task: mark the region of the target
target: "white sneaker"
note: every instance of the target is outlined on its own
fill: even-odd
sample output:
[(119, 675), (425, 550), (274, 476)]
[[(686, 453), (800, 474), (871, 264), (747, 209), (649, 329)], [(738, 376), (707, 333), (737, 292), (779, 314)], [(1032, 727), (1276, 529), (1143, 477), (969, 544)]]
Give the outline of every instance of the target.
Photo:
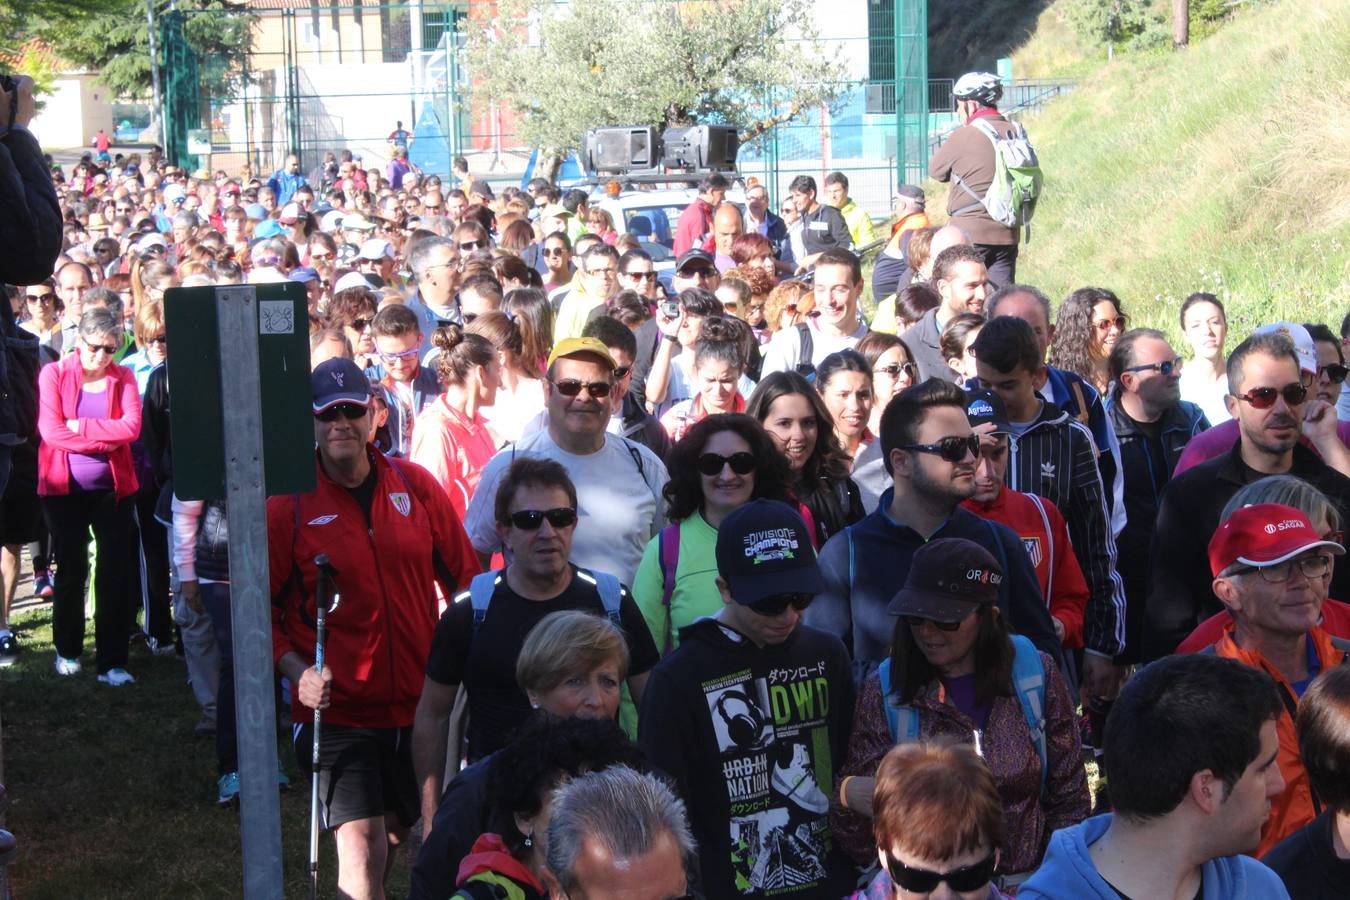
[(81, 662), (77, 659), (71, 659), (63, 658), (58, 655), (55, 661), (55, 669), (58, 675), (63, 676), (69, 676), (81, 673)]
[(119, 686), (136, 683), (134, 677), (124, 669), (120, 668), (114, 668), (96, 677), (99, 682), (115, 686)]
[(818, 814), (825, 814), (829, 808), (829, 801), (815, 780), (814, 774), (810, 768), (810, 759), (804, 744), (798, 744), (795, 749), (793, 759), (788, 767), (775, 764), (771, 776), (771, 784), (774, 789), (790, 799), (807, 811)]

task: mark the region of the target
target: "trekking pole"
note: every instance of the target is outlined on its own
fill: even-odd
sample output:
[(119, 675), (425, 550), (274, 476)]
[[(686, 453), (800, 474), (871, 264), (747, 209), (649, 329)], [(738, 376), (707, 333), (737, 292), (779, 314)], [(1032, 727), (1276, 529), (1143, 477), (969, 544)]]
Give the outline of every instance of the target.
[[(314, 711), (311, 769), (312, 779), (309, 862), (310, 898), (316, 900), (318, 893), (319, 823), (319, 782), (321, 710), (317, 706)], [(334, 589), (331, 607), (326, 600), (327, 594), (332, 582), (332, 571), (327, 554), (319, 554), (314, 560), (317, 572), (316, 593), (316, 623), (315, 668), (322, 675), (324, 664), (326, 629), (326, 614), (336, 609), (340, 601), (338, 593)]]

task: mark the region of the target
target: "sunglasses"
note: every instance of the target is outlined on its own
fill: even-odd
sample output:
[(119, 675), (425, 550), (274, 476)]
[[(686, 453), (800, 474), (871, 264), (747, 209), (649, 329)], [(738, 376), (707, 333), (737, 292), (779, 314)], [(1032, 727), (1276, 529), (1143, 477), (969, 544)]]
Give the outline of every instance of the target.
[(1124, 314), (1113, 319), (1109, 319), (1097, 320), (1092, 323), (1094, 328), (1098, 331), (1104, 333), (1109, 331), (1113, 325), (1123, 331), (1126, 327), (1128, 319)]
[(359, 420), (368, 414), (368, 408), (359, 404), (350, 402), (344, 402), (332, 406), (314, 415), (318, 420), (325, 423), (332, 423), (341, 418), (351, 421)]
[(798, 612), (804, 611), (814, 600), (814, 595), (806, 593), (783, 593), (766, 597), (748, 606), (750, 610), (760, 616), (773, 617), (780, 615), (790, 606)]
[(1318, 373), (1319, 378), (1324, 374), (1331, 383), (1340, 383), (1344, 382), (1350, 372), (1350, 368), (1343, 365), (1335, 364), (1328, 365), (1319, 367)]
[(1293, 383), (1279, 389), (1270, 387), (1255, 388), (1243, 395), (1235, 395), (1237, 399), (1248, 402), (1254, 409), (1262, 410), (1272, 407), (1278, 397), (1282, 397), (1289, 406), (1297, 406), (1302, 404), (1307, 400), (1308, 390), (1302, 383)]
[(517, 529), (528, 531), (534, 531), (539, 529), (545, 519), (555, 529), (570, 527), (577, 522), (577, 513), (574, 508), (566, 507), (544, 510), (526, 509), (509, 514), (509, 521)]
[(713, 276), (715, 272), (713, 268), (704, 266), (690, 269), (688, 268), (681, 270), (678, 274), (686, 278), (709, 278)]
[(104, 345), (94, 344), (86, 340), (84, 342), (91, 355), (96, 355), (100, 352), (110, 356), (115, 354), (120, 349), (118, 345)]
[(562, 247), (556, 247), (552, 248), (545, 248), (540, 252), (545, 256), (553, 257), (554, 256), (561, 256), (566, 252), (566, 248)]
[(710, 477), (720, 475), (725, 467), (729, 465), (733, 473), (740, 475), (748, 474), (754, 470), (756, 465), (756, 460), (753, 453), (743, 451), (727, 456), (709, 452), (700, 455), (697, 460), (697, 468), (704, 475)]
[(657, 273), (654, 271), (630, 272), (623, 273), (628, 277), (636, 280), (651, 281), (655, 281), (657, 278)]
[(167, 345), (166, 334), (160, 334), (158, 335), (149, 337), (145, 340), (147, 344), (158, 344)]
[(906, 616), (899, 617), (911, 628), (917, 628), (925, 624), (930, 625), (938, 630), (946, 632), (954, 632), (960, 629), (962, 622), (941, 622), (916, 616)]
[(359, 332), (364, 332), (370, 325), (373, 320), (372, 318), (359, 318), (352, 320), (349, 327)]
[(985, 860), (970, 866), (966, 866), (943, 873), (907, 866), (888, 856), (887, 869), (893, 882), (901, 889), (916, 893), (930, 893), (941, 883), (945, 882), (953, 892), (970, 892), (987, 886), (996, 868), (995, 858), (992, 853)]
[(629, 375), (632, 370), (633, 366), (619, 366), (614, 371), (615, 382), (621, 380)]
[(916, 371), (916, 366), (912, 363), (905, 363), (903, 364), (892, 364), (880, 367), (874, 368), (874, 374), (886, 374), (893, 378), (898, 378), (901, 373), (907, 373), (911, 378), (915, 377)]
[(54, 302), (55, 294), (51, 292), (46, 293), (25, 295), (28, 302), (35, 302), (39, 303), (46, 302)]
[(561, 381), (552, 381), (553, 386), (562, 396), (570, 398), (578, 396), (584, 387), (593, 399), (602, 399), (609, 396), (613, 387), (610, 382), (584, 382), (574, 379), (565, 379)]
[(1123, 371), (1132, 373), (1137, 372), (1154, 370), (1159, 371), (1164, 377), (1170, 377), (1174, 372), (1178, 372), (1181, 368), (1183, 361), (1179, 358), (1175, 358), (1171, 360), (1166, 360), (1158, 363), (1138, 365), (1127, 368)]
[(901, 445), (896, 449), (934, 454), (946, 461), (954, 463), (963, 461), (968, 453), (977, 459), (981, 456), (979, 438), (974, 435), (966, 437), (948, 436), (933, 444), (921, 444)]
[(476, 241), (461, 242), (457, 245), (461, 251), (471, 251), (482, 248), (484, 245), (482, 241), (474, 240)]

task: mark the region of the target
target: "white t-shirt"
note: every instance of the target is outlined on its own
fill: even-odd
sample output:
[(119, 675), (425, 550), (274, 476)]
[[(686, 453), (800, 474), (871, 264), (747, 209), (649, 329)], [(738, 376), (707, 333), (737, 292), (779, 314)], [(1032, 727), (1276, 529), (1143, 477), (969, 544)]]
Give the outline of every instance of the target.
[[(777, 331), (764, 350), (761, 377), (775, 371), (794, 371), (799, 363), (802, 337), (797, 326)], [(852, 334), (841, 336), (825, 335), (819, 330), (814, 319), (807, 319), (807, 325), (811, 332), (812, 342), (812, 365), (817, 366), (830, 354), (854, 347), (868, 332), (868, 326), (861, 322)]]
[(1192, 370), (1183, 366), (1179, 380), (1180, 399), (1197, 404), (1204, 413), (1211, 426), (1219, 424), (1231, 418), (1227, 410), (1224, 399), (1228, 391), (1227, 375), (1221, 375), (1217, 382), (1197, 377), (1200, 373), (1198, 369)]
[(489, 424), (493, 432), (503, 442), (519, 441), (525, 433), (527, 425), (546, 410), (542, 379), (521, 378), (514, 393), (503, 387), (498, 388), (494, 406), (480, 408), (479, 413)]
[(604, 447), (596, 453), (580, 456), (560, 449), (546, 429), (524, 437), (520, 442), (497, 453), (486, 465), (466, 513), (464, 525), (471, 542), (480, 553), (491, 553), (502, 549), (495, 527), (494, 506), (498, 485), (516, 454), (554, 459), (565, 467), (578, 492), (578, 522), (574, 535), (570, 560), (576, 565), (610, 573), (626, 584), (632, 584), (646, 545), (666, 525), (661, 490), (669, 477), (663, 462), (647, 447), (608, 433)]

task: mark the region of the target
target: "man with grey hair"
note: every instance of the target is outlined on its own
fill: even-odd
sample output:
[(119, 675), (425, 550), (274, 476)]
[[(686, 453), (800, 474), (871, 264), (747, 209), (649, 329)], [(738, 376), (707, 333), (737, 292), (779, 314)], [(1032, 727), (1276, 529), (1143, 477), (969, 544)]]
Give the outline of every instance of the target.
[(407, 257), (417, 288), (404, 305), (417, 315), (422, 336), (422, 352), (424, 356), (431, 350), (432, 337), (438, 327), (448, 324), (463, 325), (463, 320), (457, 297), (457, 248), (450, 239), (442, 236), (421, 238), (412, 247)]
[(634, 900), (678, 900), (689, 896), (689, 871), (696, 851), (683, 802), (657, 776), (639, 773), (626, 766), (614, 766), (567, 781), (554, 793), (548, 827), (548, 842), (543, 879), (552, 900), (579, 900), (584, 897), (625, 897)]
[[(1227, 361), (1229, 392), (1227, 408), (1239, 427), (1239, 439), (1230, 451), (1176, 475), (1163, 491), (1151, 546), (1149, 570), (1151, 579), (1145, 614), (1143, 652), (1145, 662), (1169, 654), (1203, 620), (1222, 610), (1207, 561), (1206, 544), (1219, 526), (1223, 507), (1242, 486), (1269, 474), (1294, 474), (1321, 491), (1339, 512), (1343, 523), (1350, 514), (1350, 479), (1330, 467), (1313, 449), (1299, 442), (1304, 434), (1314, 443), (1335, 439), (1336, 416), (1329, 404), (1311, 398), (1301, 376), (1300, 359), (1291, 338), (1279, 332), (1254, 334), (1237, 346)], [(1329, 588), (1332, 597), (1350, 596), (1350, 567), (1336, 567)], [(1321, 403), (1327, 407), (1316, 419), (1305, 416), (1308, 403)]]

